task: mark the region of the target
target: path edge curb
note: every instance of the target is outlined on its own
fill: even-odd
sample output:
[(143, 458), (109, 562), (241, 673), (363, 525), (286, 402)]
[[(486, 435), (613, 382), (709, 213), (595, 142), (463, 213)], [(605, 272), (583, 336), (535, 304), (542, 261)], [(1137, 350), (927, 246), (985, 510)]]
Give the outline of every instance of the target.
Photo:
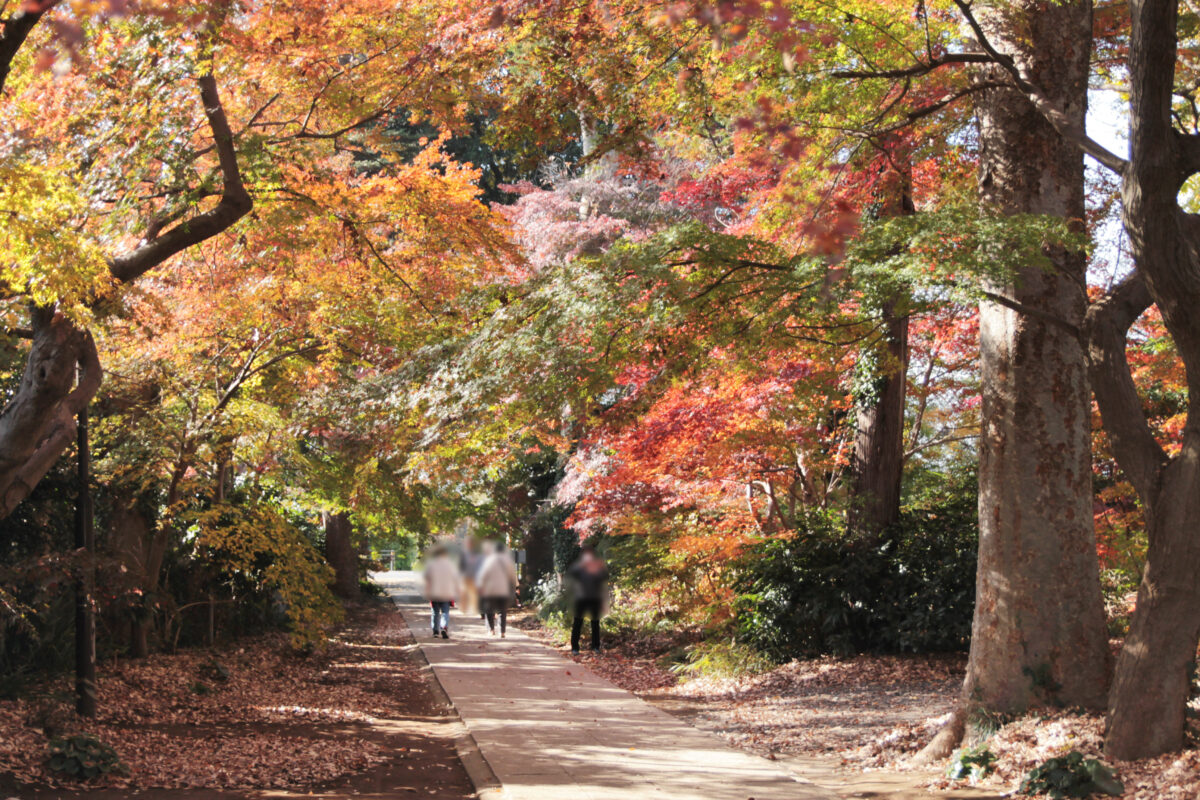
[(455, 737), (455, 750), (480, 800), (507, 800), (508, 796), (502, 784), (479, 747), (473, 735), (451, 700), (417, 639), (416, 633), (397, 596), (389, 591), (389, 597), (397, 611), (405, 622), (424, 667), (422, 671), (431, 690), (437, 699), (452, 710), (461, 727), (461, 733)]

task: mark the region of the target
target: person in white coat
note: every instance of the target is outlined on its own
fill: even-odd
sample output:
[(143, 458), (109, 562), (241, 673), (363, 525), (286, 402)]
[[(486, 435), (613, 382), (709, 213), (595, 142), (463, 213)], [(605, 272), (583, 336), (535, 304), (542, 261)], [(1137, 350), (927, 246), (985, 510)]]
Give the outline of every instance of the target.
[(433, 636), (448, 639), (449, 610), (451, 606), (460, 596), (462, 588), (461, 576), (457, 565), (444, 546), (438, 545), (431, 551), (430, 558), (424, 567), (424, 578), (425, 594), (431, 605), (431, 624)]
[(496, 619), (499, 616), (499, 633), (503, 639), (506, 635), (506, 625), (507, 611), (514, 597), (517, 583), (517, 573), (515, 564), (509, 551), (498, 546), (486, 556), (480, 564), (476, 579), (482, 609), (485, 614), (489, 630), (492, 635), (497, 634)]

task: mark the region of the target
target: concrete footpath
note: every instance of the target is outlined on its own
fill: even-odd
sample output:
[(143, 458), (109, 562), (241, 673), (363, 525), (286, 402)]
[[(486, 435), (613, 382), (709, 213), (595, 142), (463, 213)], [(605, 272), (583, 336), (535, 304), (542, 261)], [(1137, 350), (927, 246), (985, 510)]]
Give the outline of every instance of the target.
[(507, 638), (491, 637), (477, 615), (466, 616), (452, 610), (449, 641), (431, 638), (428, 604), (421, 599), (419, 575), (407, 571), (375, 574), (400, 609), (442, 686), (509, 800), (630, 800), (656, 797), (687, 800), (830, 800), (837, 795), (798, 779), (771, 761), (730, 747), (722, 740), (653, 707), (518, 630), (509, 629)]

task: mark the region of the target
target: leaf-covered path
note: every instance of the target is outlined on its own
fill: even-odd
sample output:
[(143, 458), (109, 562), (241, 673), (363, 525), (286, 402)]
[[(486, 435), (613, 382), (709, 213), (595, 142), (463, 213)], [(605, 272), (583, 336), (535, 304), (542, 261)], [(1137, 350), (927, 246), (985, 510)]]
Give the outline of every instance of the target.
[(440, 682), (510, 800), (549, 800), (569, 796), (583, 800), (615, 800), (660, 797), (675, 800), (825, 800), (836, 796), (797, 779), (773, 762), (732, 748), (716, 736), (697, 730), (512, 628), (505, 639), (490, 637), (478, 617), (452, 613), (450, 640), (430, 639), (428, 606), (420, 597), (419, 577), (413, 572), (376, 575), (401, 609)]

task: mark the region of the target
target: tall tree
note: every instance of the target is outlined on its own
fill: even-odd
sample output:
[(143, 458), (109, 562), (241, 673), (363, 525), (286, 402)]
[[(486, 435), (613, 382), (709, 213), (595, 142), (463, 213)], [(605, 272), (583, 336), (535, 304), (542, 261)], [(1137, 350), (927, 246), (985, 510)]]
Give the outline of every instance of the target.
[[(1078, 334), (1086, 306), (1086, 257), (1081, 247), (1045, 246), (1037, 258), (1008, 271), (993, 271), (984, 286), (980, 331), (982, 402), (980, 458), (980, 552), (972, 652), (959, 714), (928, 753), (946, 752), (958, 742), (972, 708), (1011, 713), (1048, 701), (1100, 708), (1105, 698), (1107, 647), (1092, 524), (1089, 437), (1089, 393), (1085, 356)], [(862, 94), (868, 111), (829, 110), (845, 129), (871, 140), (935, 117), (965, 97), (973, 98), (978, 137), (980, 195), (985, 213), (1015, 218), (1038, 215), (1081, 226), (1084, 212), (1083, 155), (1054, 130), (1057, 123), (1082, 131), (1086, 114), (1091, 36), (1091, 5), (1086, 1), (1050, 5), (1019, 0), (984, 7), (976, 19), (969, 3), (957, 1), (938, 8), (920, 4), (915, 26), (888, 15), (889, 3), (870, 5), (840, 19), (821, 16), (821, 4), (694, 4), (690, 15), (731, 36), (744, 35), (747, 21), (758, 20), (775, 34), (780, 55), (796, 64), (798, 42), (809, 59), (835, 29), (838, 41), (853, 44), (836, 53), (835, 77), (884, 89)], [(957, 7), (967, 35), (943, 27)], [(1027, 91), (1030, 80), (1044, 89), (1036, 100)], [(1054, 107), (1059, 122), (1053, 124), (1044, 117), (1045, 107)], [(964, 38), (977, 44), (963, 51)]]
[[(909, 358), (909, 332), (908, 299), (902, 290), (877, 302), (881, 337), (869, 382), (856, 400), (854, 459), (854, 487), (850, 517), (851, 531), (858, 536), (875, 537), (899, 520), (905, 445), (904, 435)], [(908, 216), (915, 213), (909, 157), (902, 149), (893, 147), (885, 159), (890, 168), (881, 183), (878, 215), (886, 217)]]
[[(1093, 526), (1091, 474), (1089, 392), (1085, 354), (1077, 333), (1086, 309), (1086, 254), (1080, 249), (1053, 247), (1046, 253), (1052, 266), (1030, 265), (1002, 283), (990, 285), (980, 311), (982, 410), (980, 450), (980, 540), (975, 619), (963, 701), (968, 706), (1011, 714), (1048, 701), (1096, 709), (1104, 705), (1108, 673), (1108, 653)], [(1044, 214), (1081, 224), (1085, 214), (1083, 153), (1062, 139), (1025, 95), (1011, 86), (998, 86), (975, 94), (980, 144), (980, 191), (983, 202), (1000, 214)], [(1091, 34), (1091, 4), (1085, 0), (1052, 5), (1021, 1), (981, 14), (979, 22), (987, 36), (1045, 88), (1051, 101), (1080, 128), (1086, 116)], [(1000, 65), (981, 68), (978, 81), (1001, 82), (1008, 76)]]
[[(1200, 509), (1200, 429), (1190, 403), (1200, 382), (1200, 318), (1193, 312), (1200, 302), (1200, 242), (1194, 216), (1181, 204), (1180, 192), (1187, 180), (1200, 171), (1200, 121), (1188, 100), (1191, 67), (1180, 56), (1181, 39), (1194, 35), (1194, 16), (1181, 17), (1177, 0), (1137, 0), (1129, 5), (1127, 60), (1130, 104), (1129, 159), (1118, 157), (1087, 135), (1078, 95), (1062, 95), (1063, 68), (1081, 63), (1089, 33), (1090, 6), (1026, 7), (1025, 23), (1044, 37), (1036, 58), (1023, 53), (1020, 42), (1005, 36), (1014, 29), (1013, 18), (993, 26), (975, 16), (967, 3), (955, 0), (986, 56), (1060, 137), (1118, 175), (1121, 182), (1121, 212), (1136, 270), (1088, 310), (1085, 320), (1058, 316), (1058, 324), (1087, 339), (1092, 383), (1115, 457), (1141, 499), (1150, 546), (1130, 630), (1118, 659), (1108, 702), (1105, 750), (1116, 759), (1136, 759), (1178, 749), (1183, 743), (1187, 704), (1200, 629), (1200, 537), (1195, 529)], [(1189, 402), (1177, 452), (1169, 455), (1154, 437), (1131, 376), (1125, 350), (1128, 329), (1151, 304), (1156, 304), (1185, 369)], [(1042, 22), (1063, 14), (1056, 29), (1043, 28)], [(1020, 141), (1020, 129), (1007, 134)], [(1065, 74), (1074, 79), (1081, 66)]]
[[(101, 384), (101, 370), (92, 336), (79, 325), (79, 305), (94, 305), (102, 291), (97, 275), (73, 297), (37, 291), (36, 286), (46, 280), (34, 281), (12, 294), (31, 303), (27, 336), (32, 341), (22, 381), (0, 414), (0, 515), (7, 515), (24, 499), (76, 436), (75, 417), (93, 397)], [(219, 196), (218, 202), (194, 214), (188, 206), (160, 217), (132, 249), (106, 254), (105, 282), (128, 285), (173, 256), (224, 231), (249, 212), (253, 203), (243, 184), (234, 139), (213, 72), (211, 30), (203, 24), (195, 37), (209, 57), (199, 59), (191, 78), (209, 137), (203, 146), (216, 157), (214, 167), (220, 181), (205, 194)], [(0, 41), (0, 75), (7, 79), (31, 32), (56, 3), (29, 4), (5, 23)], [(21, 230), (18, 223), (5, 232), (7, 250), (17, 250), (17, 264), (10, 267), (9, 283), (20, 287), (22, 263), (56, 255), (37, 240), (47, 232)], [(4, 154), (9, 183), (18, 193), (36, 192), (36, 185), (47, 180), (35, 164), (23, 161), (19, 151)], [(93, 244), (57, 254), (78, 263), (64, 265), (31, 265), (48, 271), (59, 269), (86, 274), (98, 252)], [(186, 195), (194, 188), (173, 186), (162, 189), (170, 198)], [(21, 240), (34, 245), (32, 254), (18, 250)], [(31, 59), (21, 65), (32, 70)], [(74, 210), (82, 216), (83, 205)]]
[[(1105, 750), (1114, 758), (1133, 759), (1175, 750), (1182, 747), (1200, 627), (1200, 421), (1195, 414), (1195, 399), (1200, 388), (1200, 286), (1200, 235), (1195, 216), (1180, 205), (1180, 189), (1200, 168), (1200, 120), (1185, 104), (1174, 114), (1176, 93), (1187, 98), (1190, 69), (1180, 55), (1181, 38), (1194, 28), (1195, 14), (1182, 18), (1175, 0), (1136, 0), (1129, 5), (1130, 148), (1128, 161), (1113, 156), (1067, 127), (1059, 126), (1065, 138), (1087, 149), (1121, 176), (1122, 216), (1136, 270), (1090, 310), (1087, 329), (1097, 402), (1118, 463), (1138, 493), (1145, 517), (1149, 549), (1130, 629), (1118, 659), (1108, 710)], [(1178, 450), (1170, 456), (1155, 439), (1131, 376), (1125, 351), (1128, 329), (1152, 303), (1156, 304), (1185, 369), (1188, 403)]]

